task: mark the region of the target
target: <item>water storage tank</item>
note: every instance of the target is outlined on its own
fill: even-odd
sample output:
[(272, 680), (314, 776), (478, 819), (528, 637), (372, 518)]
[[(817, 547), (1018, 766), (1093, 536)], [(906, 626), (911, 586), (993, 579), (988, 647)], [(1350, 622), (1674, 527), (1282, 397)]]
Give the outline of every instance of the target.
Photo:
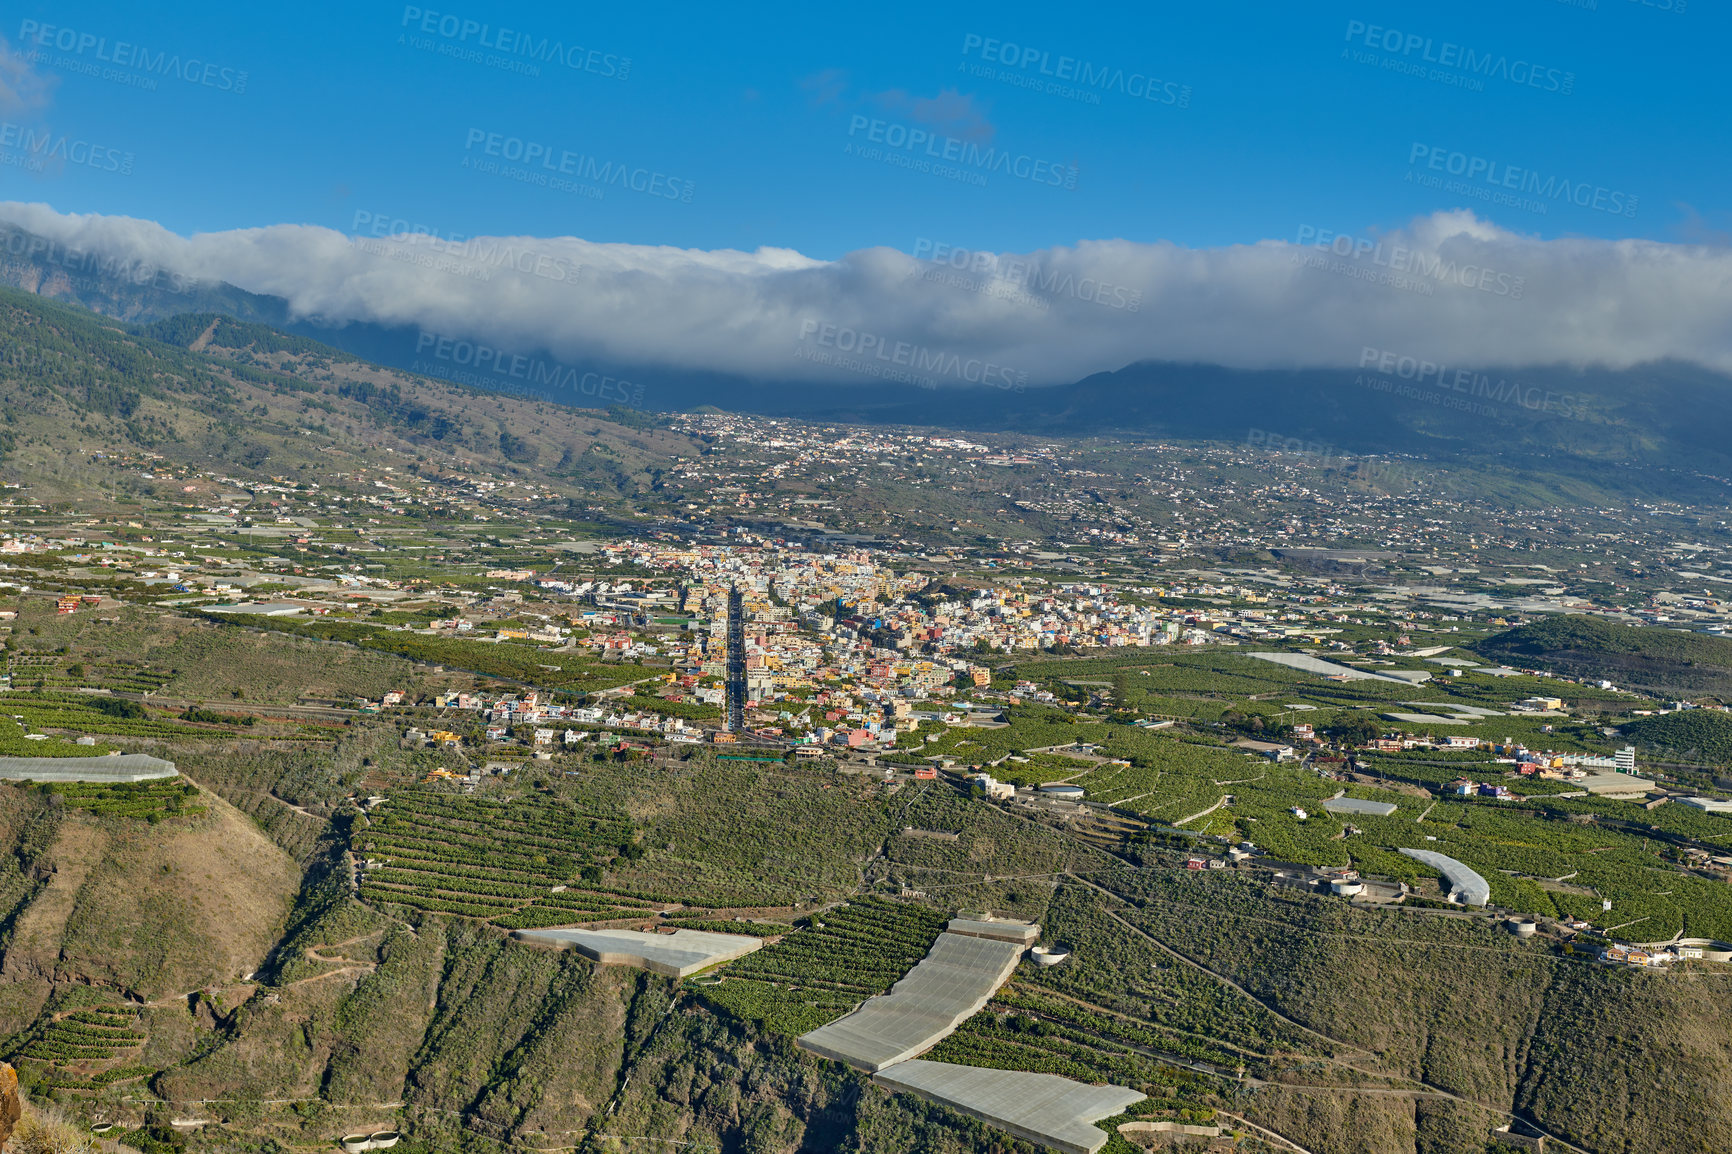
[(1344, 896), (1354, 896), (1364, 892), (1365, 888), (1364, 884), (1357, 880), (1335, 879), (1330, 881), (1330, 891), (1334, 894)]
[(1030, 952), (1030, 956), (1037, 966), (1044, 968), (1054, 966), (1066, 960), (1070, 955), (1069, 951), (1060, 947), (1034, 946)]
[(1532, 937), (1537, 933), (1538, 925), (1536, 920), (1513, 918), (1506, 921), (1506, 925), (1510, 932), (1520, 937)]

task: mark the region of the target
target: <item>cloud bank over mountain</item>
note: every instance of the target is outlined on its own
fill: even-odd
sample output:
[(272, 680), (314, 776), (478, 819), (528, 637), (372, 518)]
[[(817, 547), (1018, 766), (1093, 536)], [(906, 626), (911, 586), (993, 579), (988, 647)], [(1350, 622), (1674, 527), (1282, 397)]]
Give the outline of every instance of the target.
[(1732, 372), (1732, 250), (1636, 240), (1532, 239), (1459, 211), (1418, 218), (1400, 230), (1354, 236), (1303, 227), (1291, 238), (1209, 249), (1098, 239), (1026, 254), (975, 252), (923, 239), (911, 254), (880, 246), (825, 262), (779, 248), (706, 251), (555, 238), (442, 236), (412, 223), (357, 214), (353, 236), (320, 226), (287, 224), (182, 237), (150, 221), (117, 216), (62, 214), (43, 204), (4, 203), (0, 217), (66, 248), (133, 268), (152, 267), (283, 298), (298, 317), (404, 326), (496, 347), (675, 369), (709, 370), (768, 380), (906, 379), (952, 383), (1052, 385), (1144, 360), (1208, 362), (1237, 368), (1355, 367), (1373, 351), (1445, 365), (1602, 365), (1613, 369), (1670, 357)]

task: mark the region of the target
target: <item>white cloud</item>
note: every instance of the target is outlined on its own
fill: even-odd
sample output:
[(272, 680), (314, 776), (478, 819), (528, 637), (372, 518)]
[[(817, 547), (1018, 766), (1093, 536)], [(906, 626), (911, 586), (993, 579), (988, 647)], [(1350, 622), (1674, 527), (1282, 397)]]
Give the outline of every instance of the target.
[(31, 58), (15, 52), (4, 37), (0, 37), (0, 116), (12, 116), (37, 112), (48, 107), (58, 78), (36, 72)]
[[(65, 244), (285, 298), (298, 315), (406, 325), (571, 359), (601, 356), (618, 363), (732, 372), (760, 378), (859, 381), (859, 375), (804, 359), (836, 325), (832, 343), (849, 341), (843, 330), (873, 335), (891, 356), (900, 341), (921, 353), (984, 359), (1023, 372), (1030, 384), (1063, 382), (1140, 360), (1199, 361), (1246, 368), (1354, 366), (1366, 345), (1454, 365), (1598, 364), (1618, 368), (1671, 356), (1732, 372), (1732, 253), (1722, 247), (1585, 239), (1538, 240), (1507, 231), (1464, 212), (1435, 214), (1382, 237), (1336, 241), (1332, 252), (1281, 240), (1203, 250), (1114, 240), (1090, 241), (1020, 256), (956, 255), (922, 241), (921, 259), (885, 247), (862, 250), (826, 263), (786, 249), (708, 251), (588, 242), (572, 237), (475, 240), (458, 253), (437, 253), (426, 237), (358, 243), (332, 229), (294, 224), (181, 237), (148, 220), (58, 213), (43, 204), (0, 204), (0, 217)], [(548, 269), (578, 267), (576, 280), (553, 278)], [(527, 274), (505, 264), (528, 253)]]

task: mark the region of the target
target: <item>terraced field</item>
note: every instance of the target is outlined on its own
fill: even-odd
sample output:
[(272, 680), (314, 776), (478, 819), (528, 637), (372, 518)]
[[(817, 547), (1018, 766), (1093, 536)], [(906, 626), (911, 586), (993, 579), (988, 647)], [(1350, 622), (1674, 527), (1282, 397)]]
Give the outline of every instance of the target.
[(945, 925), (946, 917), (929, 909), (878, 898), (860, 898), (813, 916), (808, 926), (724, 968), (720, 984), (703, 988), (706, 999), (739, 1017), (760, 1023), (767, 1029), (794, 1037), (846, 1014), (866, 998), (884, 992), (923, 958)]
[(60, 797), (68, 808), (81, 809), (99, 816), (139, 818), (154, 821), (169, 817), (192, 817), (205, 813), (206, 806), (195, 804), (200, 795), (197, 787), (183, 780), (168, 779), (145, 782), (99, 783), (55, 783), (45, 787), (54, 795)]
[(172, 679), (171, 673), (136, 662), (83, 660), (58, 654), (14, 654), (10, 660), (10, 670), (16, 687), (39, 687), (51, 690), (74, 690), (82, 688), (98, 688), (131, 693), (154, 692)]
[(504, 928), (526, 928), (626, 918), (653, 912), (647, 899), (602, 888), (605, 867), (621, 854), (636, 853), (634, 828), (623, 814), (561, 800), (490, 801), (425, 790), (406, 790), (393, 795), (354, 836), (352, 849), (364, 868), (359, 894), (364, 900), (489, 921)]
[(131, 1056), (145, 1043), (146, 1035), (137, 1029), (137, 1014), (130, 1008), (116, 1006), (88, 1006), (54, 1017), (11, 1056), (14, 1060), (43, 1064), (26, 1068), (26, 1076), (43, 1089), (93, 1091), (114, 1083), (155, 1073), (155, 1068), (136, 1065), (122, 1065), (94, 1071), (91, 1067)]

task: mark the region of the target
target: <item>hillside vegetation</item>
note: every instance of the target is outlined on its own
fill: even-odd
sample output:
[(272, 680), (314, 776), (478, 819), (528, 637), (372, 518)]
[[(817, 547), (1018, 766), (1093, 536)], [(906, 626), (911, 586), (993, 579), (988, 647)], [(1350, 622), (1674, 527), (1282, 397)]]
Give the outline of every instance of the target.
[(1488, 637), (1471, 648), (1491, 660), (1536, 667), (1570, 675), (1603, 677), (1627, 688), (1669, 695), (1711, 695), (1732, 700), (1732, 640), (1674, 630), (1625, 626), (1587, 616), (1549, 617)]
[(1641, 747), (1669, 760), (1699, 760), (1721, 765), (1732, 764), (1732, 715), (1718, 710), (1695, 709), (1674, 712), (1638, 719), (1624, 726), (1622, 733)]
[(119, 477), (89, 460), (88, 447), (153, 454), (172, 464), (220, 471), (241, 478), (279, 476), (305, 481), (354, 464), (393, 461), (386, 448), (434, 466), (465, 460), (524, 475), (531, 470), (568, 497), (646, 492), (668, 457), (699, 452), (691, 441), (623, 408), (609, 415), (540, 400), (510, 397), (373, 365), (312, 341), (212, 314), (179, 316), (147, 327), (111, 320), (17, 290), (0, 287), (0, 460), (39, 495), (86, 500), (102, 494), (173, 499), (180, 486), (127, 474)]

